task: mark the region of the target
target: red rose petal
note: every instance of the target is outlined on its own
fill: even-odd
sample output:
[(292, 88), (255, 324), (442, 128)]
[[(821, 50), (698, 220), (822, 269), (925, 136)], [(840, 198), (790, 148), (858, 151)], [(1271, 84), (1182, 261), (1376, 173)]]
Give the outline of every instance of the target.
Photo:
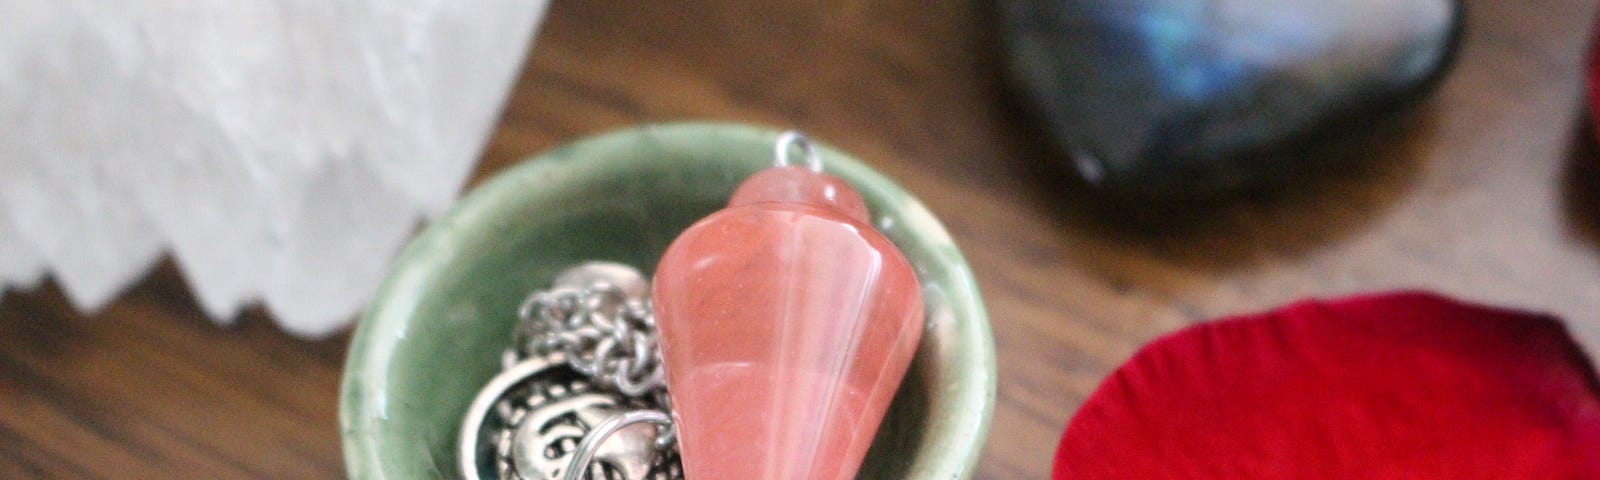
[(1433, 295), (1405, 293), (1295, 304), (1274, 312), (1202, 324), (1154, 341), (1104, 381), (1073, 418), (1057, 451), (1053, 479), (1600, 479), (1600, 385), (1591, 366), (1556, 318), (1466, 305)]

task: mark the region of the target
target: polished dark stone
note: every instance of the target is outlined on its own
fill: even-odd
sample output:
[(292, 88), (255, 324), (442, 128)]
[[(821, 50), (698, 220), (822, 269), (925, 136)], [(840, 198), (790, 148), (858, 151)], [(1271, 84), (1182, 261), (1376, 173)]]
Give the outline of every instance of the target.
[(1300, 142), (1324, 130), (1394, 108), (1423, 93), (1448, 63), (1456, 44), (1461, 7), (1453, 0), (1006, 0), (1000, 6), (1008, 69), (1026, 104), (1038, 113), (1074, 168), (1092, 184), (1111, 191), (1141, 195), (1185, 195), (1217, 193), (1255, 184), (1304, 167), (1292, 150)]

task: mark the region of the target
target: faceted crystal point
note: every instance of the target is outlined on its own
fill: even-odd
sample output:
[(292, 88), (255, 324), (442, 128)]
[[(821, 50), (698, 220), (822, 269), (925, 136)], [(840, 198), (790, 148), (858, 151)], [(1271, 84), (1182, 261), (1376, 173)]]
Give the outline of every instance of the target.
[(853, 478), (920, 341), (923, 310), (919, 287), (910, 265), (890, 241), (867, 224), (867, 210), (859, 195), (838, 178), (793, 167), (776, 167), (756, 174), (739, 187), (728, 207), (693, 225), (669, 247), (657, 268), (653, 297), (686, 477), (698, 480), (845, 480)]

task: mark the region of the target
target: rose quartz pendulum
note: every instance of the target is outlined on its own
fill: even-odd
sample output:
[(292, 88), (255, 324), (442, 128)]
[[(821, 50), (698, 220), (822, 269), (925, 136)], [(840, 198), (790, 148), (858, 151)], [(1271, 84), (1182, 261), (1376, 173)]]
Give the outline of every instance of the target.
[[(778, 166), (754, 174), (737, 189), (727, 207), (694, 224), (672, 243), (657, 267), (653, 297), (686, 478), (693, 480), (846, 480), (854, 477), (921, 337), (922, 303), (917, 280), (905, 257), (881, 234), (871, 227), (863, 199), (841, 179), (820, 172), (820, 164), (802, 136), (790, 132), (778, 141)], [(788, 152), (795, 145), (807, 153), (809, 169), (787, 165)]]

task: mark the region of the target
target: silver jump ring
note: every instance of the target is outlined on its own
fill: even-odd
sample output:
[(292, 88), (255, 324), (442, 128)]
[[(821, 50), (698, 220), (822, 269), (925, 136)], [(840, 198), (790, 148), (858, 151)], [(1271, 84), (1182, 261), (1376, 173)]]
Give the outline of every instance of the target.
[(586, 473), (593, 458), (607, 438), (621, 429), (636, 423), (654, 423), (659, 431), (670, 428), (672, 424), (670, 418), (662, 412), (649, 410), (641, 410), (628, 412), (613, 416), (600, 423), (584, 436), (577, 447), (574, 455), (569, 462), (563, 480), (581, 480)]
[(791, 130), (783, 133), (779, 136), (774, 146), (775, 166), (783, 167), (791, 164), (789, 156), (791, 149), (798, 147), (803, 155), (807, 168), (815, 172), (823, 172), (823, 167), (820, 156), (807, 137), (800, 132)]

